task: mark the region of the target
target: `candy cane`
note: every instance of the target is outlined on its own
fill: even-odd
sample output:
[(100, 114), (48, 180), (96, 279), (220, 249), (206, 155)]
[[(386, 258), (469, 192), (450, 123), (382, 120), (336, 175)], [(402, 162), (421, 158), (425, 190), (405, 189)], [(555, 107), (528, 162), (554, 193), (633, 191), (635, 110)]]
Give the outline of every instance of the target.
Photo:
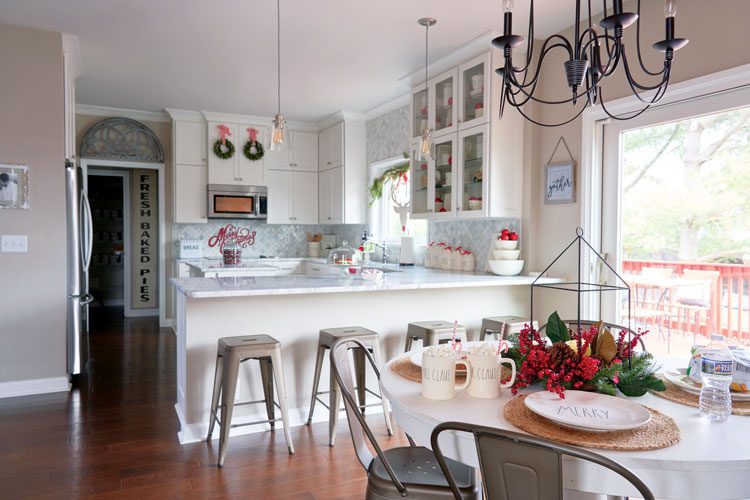
[(509, 348), (509, 344), (506, 340), (500, 339), (497, 346), (496, 355), (498, 355), (502, 352), (507, 352)]

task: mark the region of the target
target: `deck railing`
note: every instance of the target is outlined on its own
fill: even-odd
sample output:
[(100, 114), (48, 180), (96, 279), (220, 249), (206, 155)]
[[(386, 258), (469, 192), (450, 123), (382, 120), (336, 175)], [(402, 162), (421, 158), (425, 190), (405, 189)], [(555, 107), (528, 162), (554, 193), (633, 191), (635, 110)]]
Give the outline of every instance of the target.
[(719, 275), (711, 294), (710, 309), (710, 315), (687, 326), (685, 316), (673, 302), (664, 306), (670, 314), (670, 325), (672, 329), (684, 330), (688, 328), (703, 335), (709, 335), (714, 328), (727, 337), (739, 340), (750, 341), (750, 265), (730, 264), (721, 264), (698, 262), (686, 262), (643, 260), (622, 260), (622, 273), (639, 274), (644, 267), (661, 267), (672, 268), (675, 276), (682, 275), (685, 270), (695, 270), (718, 271)]

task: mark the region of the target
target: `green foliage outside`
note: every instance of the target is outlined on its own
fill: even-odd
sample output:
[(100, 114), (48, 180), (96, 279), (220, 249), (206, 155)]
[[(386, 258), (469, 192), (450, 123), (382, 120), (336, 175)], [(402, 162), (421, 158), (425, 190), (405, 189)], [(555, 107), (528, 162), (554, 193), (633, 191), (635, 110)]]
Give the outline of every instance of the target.
[(750, 254), (750, 110), (736, 110), (722, 113), (630, 131), (623, 134), (623, 250), (625, 259), (646, 259), (742, 263), (742, 256)]

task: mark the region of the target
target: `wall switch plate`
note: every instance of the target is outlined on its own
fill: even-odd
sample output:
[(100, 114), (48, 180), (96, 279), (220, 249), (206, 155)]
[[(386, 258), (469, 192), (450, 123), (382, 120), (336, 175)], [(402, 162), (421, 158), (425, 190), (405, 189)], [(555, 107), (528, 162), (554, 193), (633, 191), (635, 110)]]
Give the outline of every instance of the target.
[(0, 252), (7, 253), (24, 253), (28, 252), (28, 239), (27, 235), (0, 235)]

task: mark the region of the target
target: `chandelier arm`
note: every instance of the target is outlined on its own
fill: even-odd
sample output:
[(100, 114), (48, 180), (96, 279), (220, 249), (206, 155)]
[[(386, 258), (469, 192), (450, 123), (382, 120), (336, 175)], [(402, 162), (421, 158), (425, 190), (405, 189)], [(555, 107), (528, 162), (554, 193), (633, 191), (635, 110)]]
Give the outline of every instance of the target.
[(534, 88), (530, 91), (525, 90), (525, 88), (521, 87), (516, 87), (516, 91), (509, 90), (507, 91), (514, 97), (520, 94), (522, 94), (526, 97), (520, 105), (522, 105), (529, 101), (529, 100), (535, 102), (542, 104), (548, 104), (552, 105), (565, 104), (570, 103), (587, 95), (588, 91), (586, 90), (575, 96), (564, 100), (554, 101), (547, 100), (539, 98), (534, 96)]
[[(604, 30), (604, 34), (606, 42), (606, 49), (608, 54), (611, 60), (612, 54), (612, 49), (610, 46), (609, 41), (610, 39), (609, 30), (605, 28)], [(602, 0), (603, 8), (602, 16), (605, 18), (608, 16), (607, 7), (607, 0)]]
[[(521, 69), (512, 67), (512, 58), (506, 58), (505, 74), (514, 86), (519, 87), (523, 86), (527, 87), (535, 83), (540, 73), (542, 64), (547, 54), (556, 47), (564, 48), (567, 52), (569, 57), (572, 57), (572, 49), (568, 40), (559, 35), (554, 35), (545, 40), (541, 50), (540, 56), (537, 62), (533, 77), (530, 82), (522, 84), (516, 79), (515, 74), (526, 71), (528, 68)], [(562, 42), (548, 46), (549, 43), (558, 37)], [(526, 74), (524, 77), (524, 82), (526, 82)]]
[(639, 83), (633, 78), (625, 51), (623, 51), (622, 58), (627, 80), (631, 88), (636, 95), (642, 102), (646, 102), (638, 96), (638, 90), (643, 91), (650, 91), (659, 89), (668, 81), (669, 71), (669, 65), (668, 61), (665, 61), (665, 65), (663, 70), (661, 73), (662, 79), (658, 84), (652, 85), (643, 85)]
[[(543, 123), (533, 119), (524, 112), (521, 107), (516, 106), (512, 101), (509, 101), (510, 104), (515, 107), (522, 116), (527, 120), (537, 125), (544, 127), (556, 127), (560, 126), (565, 125), (572, 122), (578, 118), (585, 110), (588, 106), (588, 104), (584, 104), (581, 108), (573, 117), (568, 120), (558, 123), (553, 124), (549, 124)], [(582, 102), (586, 103), (589, 101), (584, 101)]]
[(641, 69), (647, 74), (653, 76), (657, 76), (663, 73), (664, 70), (659, 71), (655, 72), (648, 69), (645, 65), (643, 59), (641, 50), (640, 29), (641, 22), (640, 18), (641, 10), (641, 0), (637, 0), (637, 10), (638, 18), (636, 24), (636, 46), (638, 59)]
[[(599, 65), (599, 69), (602, 77), (609, 76), (613, 73), (618, 61), (617, 60), (619, 54), (608, 53), (608, 59), (606, 65)], [(600, 38), (607, 38), (607, 42), (611, 38), (614, 42), (614, 38), (608, 35), (598, 35), (595, 39), (591, 39), (584, 45), (584, 49), (588, 49), (591, 44), (595, 42)], [(614, 45), (613, 48), (618, 46)]]
[(633, 113), (627, 116), (624, 114), (620, 115), (616, 115), (610, 112), (606, 107), (605, 101), (601, 93), (601, 87), (599, 90), (601, 98), (600, 99), (600, 104), (602, 108), (609, 117), (616, 120), (622, 121), (626, 121), (637, 117), (644, 113), (651, 107), (651, 104), (646, 105), (645, 107), (640, 110)]

